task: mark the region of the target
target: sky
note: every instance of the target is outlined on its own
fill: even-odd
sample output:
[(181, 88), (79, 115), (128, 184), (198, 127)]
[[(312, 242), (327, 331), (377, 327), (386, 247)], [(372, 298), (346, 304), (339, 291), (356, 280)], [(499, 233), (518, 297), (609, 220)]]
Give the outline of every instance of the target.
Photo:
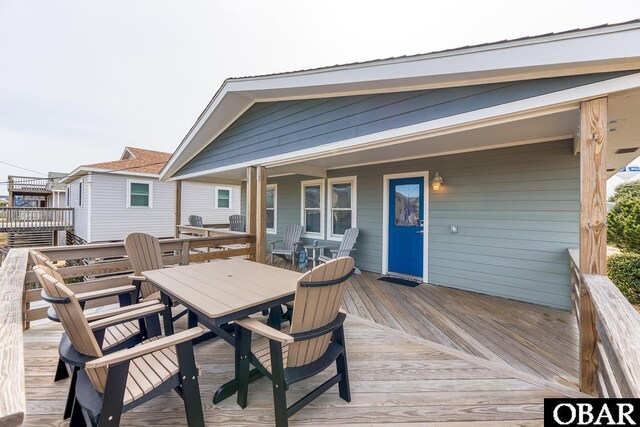
[(39, 176), (50, 171), (69, 172), (79, 165), (118, 159), (126, 145), (173, 152), (225, 78), (287, 71), (412, 54), (624, 21), (640, 18), (640, 0), (576, 1), (477, 1), (331, 0), (311, 1), (239, 0), (177, 1), (153, 0), (119, 1), (0, 0), (0, 195), (6, 194), (7, 175)]

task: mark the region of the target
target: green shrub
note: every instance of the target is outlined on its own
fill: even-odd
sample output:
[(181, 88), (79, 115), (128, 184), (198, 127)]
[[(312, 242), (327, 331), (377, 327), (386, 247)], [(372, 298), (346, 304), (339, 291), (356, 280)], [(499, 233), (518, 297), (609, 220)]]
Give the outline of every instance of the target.
[(618, 288), (627, 299), (633, 304), (640, 304), (640, 255), (633, 253), (627, 253), (623, 254), (618, 254), (610, 256), (607, 261), (607, 274), (610, 279)]
[(607, 236), (609, 243), (615, 246), (624, 252), (640, 253), (640, 198), (632, 196), (627, 196), (618, 199), (607, 215)]
[(630, 182), (624, 183), (617, 186), (613, 195), (609, 198), (609, 202), (616, 202), (620, 199), (627, 197), (637, 198), (636, 199), (640, 198), (640, 181), (632, 181)]

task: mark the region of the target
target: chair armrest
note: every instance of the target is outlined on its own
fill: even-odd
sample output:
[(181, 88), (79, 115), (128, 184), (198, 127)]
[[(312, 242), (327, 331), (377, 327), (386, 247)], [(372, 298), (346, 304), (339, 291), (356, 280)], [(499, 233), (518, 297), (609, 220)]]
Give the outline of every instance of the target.
[(148, 301), (110, 309), (88, 314), (85, 315), (86, 320), (90, 322), (126, 313), (159, 304), (157, 300), (151, 300), (153, 301)]
[(86, 368), (94, 369), (116, 364), (127, 361), (170, 347), (178, 345), (185, 342), (190, 341), (201, 336), (205, 332), (202, 328), (197, 326), (181, 332), (154, 340), (141, 345), (136, 346), (129, 349), (124, 349), (90, 361), (85, 364)]
[(138, 281), (145, 282), (147, 281), (146, 277), (143, 276), (129, 275), (128, 278), (133, 281)]
[(89, 325), (92, 330), (97, 330), (104, 329), (108, 327), (134, 320), (136, 320), (155, 314), (161, 313), (165, 308), (164, 304), (154, 304), (154, 305), (134, 310), (115, 316), (98, 320), (91, 323)]
[(295, 340), (293, 337), (269, 326), (255, 319), (248, 317), (246, 317), (235, 321), (234, 322), (238, 325), (244, 328), (252, 331), (258, 334), (271, 340), (274, 340), (283, 343), (291, 343)]
[(347, 251), (351, 252), (352, 251), (356, 251), (356, 248), (353, 248), (349, 249), (330, 249), (330, 251), (332, 254), (335, 253)]
[(275, 244), (279, 242), (281, 242), (284, 240), (281, 239), (277, 240), (269, 241), (268, 244), (270, 244), (272, 249), (273, 249)]
[(136, 287), (132, 285), (127, 285), (119, 287), (105, 289), (81, 293), (76, 294), (76, 299), (80, 302), (88, 301), (102, 298), (110, 296), (114, 296), (132, 292), (136, 290)]

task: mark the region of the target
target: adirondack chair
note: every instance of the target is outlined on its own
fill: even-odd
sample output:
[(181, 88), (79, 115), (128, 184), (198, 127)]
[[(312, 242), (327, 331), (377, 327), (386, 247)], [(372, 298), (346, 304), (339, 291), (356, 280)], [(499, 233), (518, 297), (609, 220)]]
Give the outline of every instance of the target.
[(241, 232), (245, 232), (246, 228), (246, 220), (245, 216), (241, 215), (231, 215), (229, 218), (229, 230), (232, 231)]
[(198, 373), (193, 354), (192, 340), (202, 335), (202, 328), (197, 327), (166, 337), (154, 337), (144, 341), (140, 345), (105, 355), (98, 338), (104, 329), (117, 323), (156, 316), (164, 307), (160, 304), (137, 310), (121, 315), (89, 322), (84, 315), (75, 295), (63, 284), (37, 266), (35, 271), (42, 279), (45, 291), (50, 301), (54, 305), (68, 338), (68, 346), (61, 349), (61, 356), (83, 364), (85, 368), (77, 372), (75, 401), (69, 426), (118, 426), (122, 414), (174, 388), (183, 399), (189, 426), (204, 426), (198, 381)]
[[(293, 265), (296, 262), (295, 257), (297, 251), (297, 247), (301, 244), (301, 236), (303, 228), (301, 224), (288, 224), (284, 230), (283, 239), (269, 242), (271, 246), (271, 261), (273, 265), (275, 262), (274, 256), (278, 256), (286, 261), (288, 257), (291, 257)], [(277, 249), (275, 248), (275, 244), (282, 241), (282, 247)]]
[[(343, 238), (338, 249), (329, 249), (330, 256), (326, 256), (326, 248), (323, 254), (318, 257), (318, 261), (321, 263), (325, 263), (333, 259), (347, 256), (351, 256), (351, 252), (356, 250), (354, 247), (356, 241), (359, 234), (359, 228), (350, 228), (344, 231)], [(356, 274), (360, 274), (360, 270), (356, 268)]]
[[(140, 301), (144, 302), (149, 301), (160, 301), (160, 291), (147, 282), (145, 277), (141, 275), (143, 271), (157, 270), (163, 268), (162, 254), (158, 238), (144, 233), (130, 233), (125, 238), (124, 243), (125, 249), (130, 260), (134, 271), (134, 275), (129, 276), (134, 286), (139, 289)], [(173, 322), (187, 313), (187, 309), (172, 318)]]
[[(289, 334), (272, 328), (254, 318), (247, 317), (236, 321), (236, 346), (238, 353), (238, 388), (237, 403), (244, 409), (247, 405), (250, 365), (252, 364), (266, 377), (272, 381), (276, 422), (276, 426), (286, 426), (290, 417), (334, 385), (339, 384), (339, 396), (347, 402), (351, 401), (343, 326), (346, 314), (339, 309), (348, 279), (354, 272), (354, 260), (349, 256), (328, 261), (306, 273), (299, 279), (294, 302), (296, 309), (294, 313)], [(286, 400), (286, 390), (294, 383), (312, 377), (330, 367), (335, 361), (338, 373), (288, 408)], [(252, 332), (258, 334), (261, 338), (251, 341)]]
[(189, 224), (190, 226), (199, 227), (203, 227), (203, 220), (201, 216), (194, 215), (190, 215), (188, 218)]
[[(118, 308), (104, 310), (90, 314), (83, 313), (85, 319), (89, 322), (101, 321), (116, 316), (126, 316), (130, 313), (149, 309), (154, 310), (155, 316), (142, 323), (135, 315), (131, 320), (118, 322), (101, 330), (96, 338), (100, 345), (103, 353), (107, 354), (139, 344), (146, 339), (160, 334), (160, 325), (157, 312), (163, 310), (164, 306), (156, 302), (149, 302), (140, 304), (123, 306)], [(78, 371), (84, 364), (84, 359), (75, 357), (69, 355), (70, 342), (67, 335), (63, 335), (59, 348), (60, 356), (54, 382), (64, 378), (71, 377), (70, 387), (64, 412), (63, 419), (69, 419), (75, 398), (75, 387)], [(47, 285), (42, 277), (46, 274), (63, 284), (60, 274), (53, 268), (47, 265), (35, 265), (33, 269), (43, 289), (42, 294), (43, 300), (51, 303), (51, 310), (57, 311), (57, 304), (65, 303), (58, 298), (52, 297), (45, 290)], [(83, 308), (78, 299), (79, 294), (75, 294), (76, 298), (81, 309)], [(56, 311), (56, 319), (60, 319)], [(65, 286), (68, 291), (72, 292), (69, 288)]]

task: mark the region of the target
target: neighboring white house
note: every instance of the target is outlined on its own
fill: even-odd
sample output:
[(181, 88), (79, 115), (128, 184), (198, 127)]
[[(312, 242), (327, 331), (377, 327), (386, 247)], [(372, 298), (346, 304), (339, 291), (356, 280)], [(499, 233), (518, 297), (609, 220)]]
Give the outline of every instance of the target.
[(617, 186), (623, 183), (629, 182), (636, 181), (640, 180), (640, 157), (635, 159), (635, 160), (625, 167), (621, 168), (617, 173), (607, 180), (607, 199), (609, 199), (614, 193)]
[[(79, 166), (62, 181), (68, 183), (66, 205), (74, 208), (74, 234), (88, 242), (101, 242), (122, 240), (130, 232), (143, 232), (159, 237), (174, 237), (175, 215), (176, 182), (159, 182), (159, 173), (171, 155), (168, 153), (131, 147), (127, 147), (119, 160)], [(228, 223), (228, 216), (240, 213), (240, 187), (236, 185), (220, 185), (208, 183), (184, 182), (182, 186), (181, 223), (187, 224), (189, 215), (200, 215), (205, 223)]]

